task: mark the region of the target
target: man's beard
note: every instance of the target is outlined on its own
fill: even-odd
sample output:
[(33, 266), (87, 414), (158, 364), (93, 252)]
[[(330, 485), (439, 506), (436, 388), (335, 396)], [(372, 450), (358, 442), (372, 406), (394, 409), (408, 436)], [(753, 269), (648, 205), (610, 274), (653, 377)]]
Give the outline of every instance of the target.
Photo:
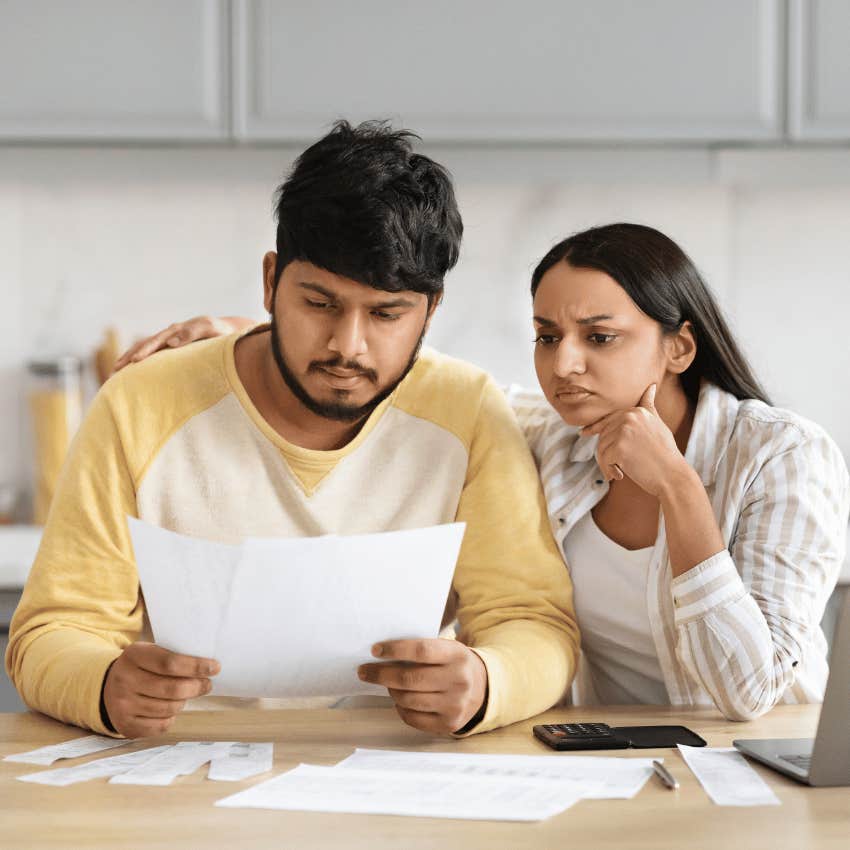
[[(424, 326), (407, 364), (398, 378), (363, 405), (351, 405), (342, 401), (320, 402), (313, 398), (288, 366), (282, 352), (276, 319), (273, 314), (271, 320), (271, 340), (273, 356), (281, 377), (294, 396), (311, 412), (326, 419), (343, 422), (355, 422), (365, 418), (392, 393), (415, 365), (425, 334)], [(358, 363), (345, 360), (340, 356), (327, 361), (312, 361), (308, 367), (308, 372), (319, 372), (324, 369), (335, 368), (359, 372), (374, 385), (379, 377), (374, 370), (365, 369)], [(342, 394), (347, 392), (339, 389), (338, 393)]]

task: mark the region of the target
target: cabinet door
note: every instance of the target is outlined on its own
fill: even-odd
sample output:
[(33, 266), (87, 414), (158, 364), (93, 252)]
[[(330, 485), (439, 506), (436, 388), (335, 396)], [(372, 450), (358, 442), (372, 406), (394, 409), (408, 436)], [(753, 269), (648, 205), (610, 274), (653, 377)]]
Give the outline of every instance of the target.
[(312, 139), (335, 118), (391, 117), (433, 140), (475, 141), (670, 140), (737, 140), (777, 138), (781, 132), (783, 18), (778, 0), (713, 0), (709, 3), (668, 0), (525, 0), (521, 3), (498, 3), (491, 0), (359, 0), (355, 2), (306, 3), (301, 0), (234, 0), (234, 119), (236, 136), (245, 139)]
[(850, 139), (850, 3), (845, 0), (791, 0), (789, 20), (789, 134), (796, 139)]
[(229, 85), (229, 7), (226, 0), (45, 0), (0, 0), (0, 137), (24, 139), (205, 139), (229, 135), (228, 97)]

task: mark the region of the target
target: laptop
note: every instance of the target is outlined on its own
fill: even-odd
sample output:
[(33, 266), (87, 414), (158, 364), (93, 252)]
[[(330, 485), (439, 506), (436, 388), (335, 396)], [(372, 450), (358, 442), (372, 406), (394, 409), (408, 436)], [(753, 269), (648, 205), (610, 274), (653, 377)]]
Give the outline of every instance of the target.
[(798, 781), (814, 786), (850, 786), (850, 684), (850, 590), (847, 589), (836, 628), (828, 681), (815, 739), (786, 739), (734, 740), (733, 745), (744, 754)]

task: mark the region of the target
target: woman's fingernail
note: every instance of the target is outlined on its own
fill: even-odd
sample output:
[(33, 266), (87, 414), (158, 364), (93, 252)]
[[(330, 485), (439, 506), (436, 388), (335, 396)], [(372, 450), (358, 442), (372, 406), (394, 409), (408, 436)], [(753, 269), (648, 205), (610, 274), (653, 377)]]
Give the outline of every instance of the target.
[(175, 334), (167, 340), (166, 344), (173, 347), (177, 345), (181, 342), (181, 338)]
[(380, 644), (374, 644), (371, 650), (373, 656), (377, 657), (381, 657), (383, 653), (383, 646)]
[(366, 679), (366, 671), (362, 668), (358, 668), (357, 674), (359, 679), (364, 680)]

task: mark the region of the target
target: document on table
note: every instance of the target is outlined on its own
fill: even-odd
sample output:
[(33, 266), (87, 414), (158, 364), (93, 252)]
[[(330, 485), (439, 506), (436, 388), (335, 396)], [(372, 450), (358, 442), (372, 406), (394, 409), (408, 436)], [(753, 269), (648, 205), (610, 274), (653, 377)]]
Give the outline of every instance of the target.
[(47, 766), (60, 759), (72, 759), (134, 743), (134, 739), (119, 739), (96, 735), (89, 735), (22, 753), (16, 753), (4, 757), (4, 761)]
[(782, 805), (780, 801), (772, 790), (748, 763), (744, 757), (734, 748), (697, 748), (679, 744), (678, 748), (683, 758), (715, 804), (726, 806), (743, 806)]
[(469, 777), (513, 776), (586, 785), (585, 799), (629, 799), (636, 795), (653, 773), (652, 758), (597, 757), (560, 754), (549, 756), (415, 752), (368, 749), (358, 749), (337, 766), (342, 769), (389, 770), (413, 775), (437, 772)]
[(216, 802), (216, 806), (224, 807), (381, 814), (480, 820), (521, 821), (543, 820), (568, 808), (582, 797), (584, 786), (579, 783), (558, 782), (524, 777), (480, 776), (471, 781), (467, 776), (441, 773), (421, 774), (311, 766), (302, 764), (293, 770)]
[(371, 660), (370, 646), (381, 640), (437, 636), (465, 527), (462, 523), (376, 534), (303, 538), (249, 539), (237, 546), (185, 537), (128, 517), (140, 580), (156, 643), (175, 652), (217, 658), (222, 670), (213, 680), (213, 695), (255, 697), (344, 696), (362, 693), (386, 693), (383, 688), (360, 681), (355, 672), (360, 663)]
[(126, 754), (100, 759), (81, 765), (39, 772), (16, 777), (19, 781), (56, 786), (65, 786), (104, 777), (112, 777), (130, 770), (152, 759), (159, 754), (171, 748), (168, 744)]

